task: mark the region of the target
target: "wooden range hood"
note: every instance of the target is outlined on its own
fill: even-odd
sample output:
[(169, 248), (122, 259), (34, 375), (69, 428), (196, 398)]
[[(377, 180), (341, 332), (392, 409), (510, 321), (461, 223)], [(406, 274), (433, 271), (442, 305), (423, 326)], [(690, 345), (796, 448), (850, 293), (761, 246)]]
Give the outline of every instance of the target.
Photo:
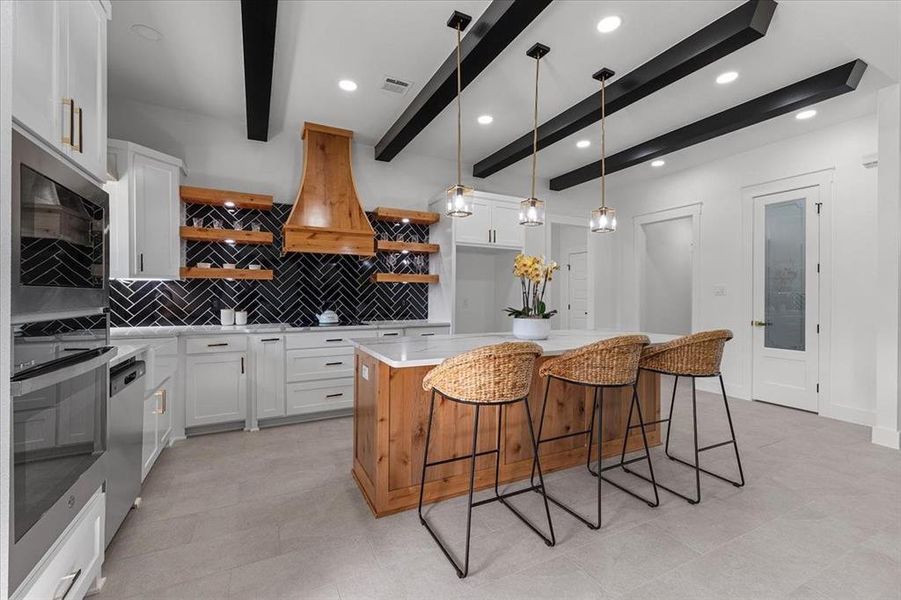
[(299, 191), (292, 210), (284, 227), (284, 252), (297, 252), (373, 256), (375, 252), (375, 234), (357, 196), (351, 167), (351, 153), (352, 131), (306, 122), (301, 136), (304, 141), (303, 170)]

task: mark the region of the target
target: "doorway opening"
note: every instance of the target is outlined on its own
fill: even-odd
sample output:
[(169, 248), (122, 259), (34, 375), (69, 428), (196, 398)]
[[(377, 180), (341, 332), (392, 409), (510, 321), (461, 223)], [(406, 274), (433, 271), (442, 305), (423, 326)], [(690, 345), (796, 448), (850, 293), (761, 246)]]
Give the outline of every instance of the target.
[(587, 226), (565, 223), (550, 223), (550, 260), (556, 261), (560, 266), (560, 270), (555, 278), (554, 285), (549, 286), (550, 292), (547, 303), (549, 307), (558, 309), (558, 315), (552, 318), (552, 329), (568, 329), (587, 330), (589, 318), (589, 280), (587, 242), (588, 230)]

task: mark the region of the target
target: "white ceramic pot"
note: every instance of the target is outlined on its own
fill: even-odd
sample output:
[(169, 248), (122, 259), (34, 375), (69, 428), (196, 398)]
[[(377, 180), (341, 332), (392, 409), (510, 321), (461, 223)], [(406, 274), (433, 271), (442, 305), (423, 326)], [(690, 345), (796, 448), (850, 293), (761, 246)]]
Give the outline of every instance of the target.
[(544, 340), (548, 338), (550, 331), (550, 319), (534, 318), (513, 318), (513, 334), (516, 338), (526, 340)]
[(220, 309), (220, 317), (221, 325), (226, 326), (230, 326), (234, 325), (235, 321), (235, 313), (234, 309)]

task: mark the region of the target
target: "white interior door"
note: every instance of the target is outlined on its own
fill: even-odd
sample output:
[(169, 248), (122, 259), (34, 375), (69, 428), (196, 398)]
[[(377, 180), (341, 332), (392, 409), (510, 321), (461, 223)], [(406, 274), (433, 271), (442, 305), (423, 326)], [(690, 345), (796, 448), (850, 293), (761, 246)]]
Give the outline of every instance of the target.
[(752, 395), (754, 399), (810, 411), (818, 411), (818, 400), (819, 228), (818, 208), (820, 187), (812, 187), (754, 197), (753, 272), (753, 384)]
[(568, 253), (568, 263), (569, 267), (567, 293), (568, 322), (567, 327), (571, 329), (586, 330), (588, 326), (588, 286), (587, 255), (586, 251)]

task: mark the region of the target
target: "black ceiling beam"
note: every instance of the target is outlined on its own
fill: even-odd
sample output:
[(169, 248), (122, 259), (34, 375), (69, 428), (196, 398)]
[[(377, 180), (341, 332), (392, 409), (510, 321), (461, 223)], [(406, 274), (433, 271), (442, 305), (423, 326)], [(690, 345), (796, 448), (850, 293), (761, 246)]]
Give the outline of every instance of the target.
[[(607, 157), (606, 162), (606, 173), (610, 174), (732, 132), (852, 91), (856, 89), (867, 67), (865, 62), (858, 59), (782, 88), (670, 132)], [(550, 190), (560, 191), (600, 177), (601, 160), (592, 163), (551, 179)]]
[[(470, 32), (461, 40), (461, 85), (464, 89), (550, 4), (552, 0), (494, 0), (471, 27)], [(446, 59), (400, 116), (375, 146), (375, 160), (390, 161), (426, 127), (456, 96), (456, 48)]]
[(268, 137), (277, 11), (277, 0), (241, 0), (244, 70), (246, 107), (247, 134), (248, 140), (267, 141)]
[[(766, 34), (776, 7), (775, 0), (750, 0), (607, 86), (606, 93), (606, 112), (608, 116), (642, 99), (668, 85), (720, 59), (762, 37)], [(543, 124), (538, 128), (538, 150), (543, 149), (600, 120), (600, 92), (596, 92)], [(533, 133), (529, 132), (474, 165), (473, 176), (481, 178), (489, 176), (530, 155), (532, 151)]]

